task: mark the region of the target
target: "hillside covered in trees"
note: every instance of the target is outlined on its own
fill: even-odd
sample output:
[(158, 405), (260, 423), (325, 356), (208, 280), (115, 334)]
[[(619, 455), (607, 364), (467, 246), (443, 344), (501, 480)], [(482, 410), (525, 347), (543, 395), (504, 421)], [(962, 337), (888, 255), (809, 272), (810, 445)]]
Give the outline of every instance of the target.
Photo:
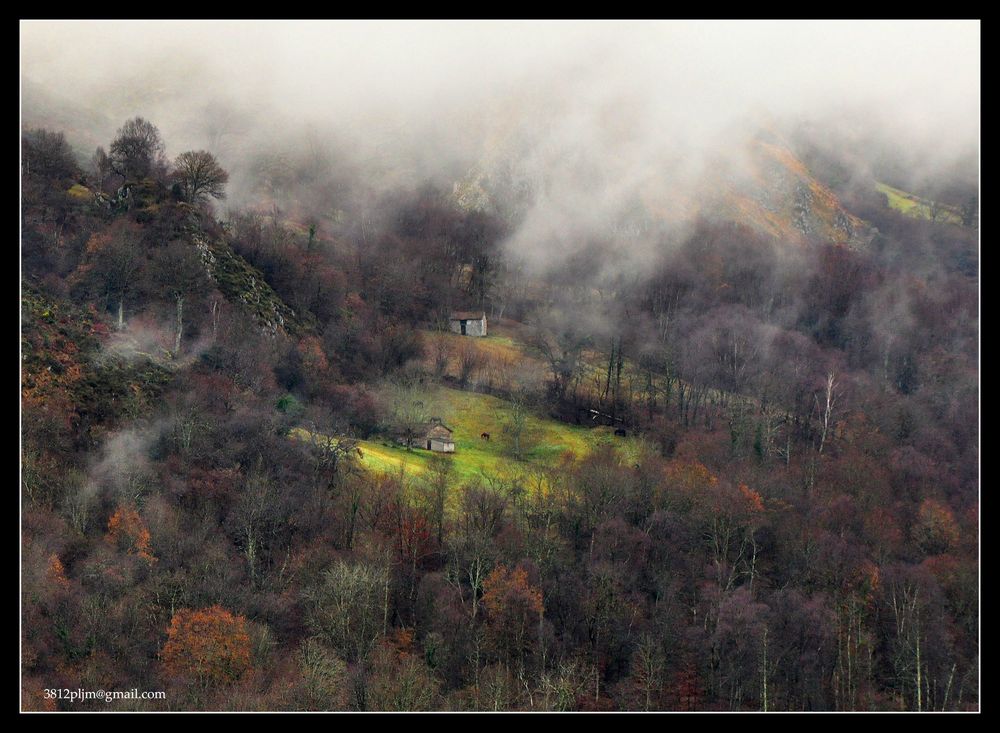
[[(48, 107), (26, 109), (21, 142), (21, 690), (23, 710), (458, 711), (971, 711), (979, 707), (979, 568), (978, 177), (962, 173), (935, 187), (891, 151), (863, 175), (848, 153), (872, 147), (764, 125), (739, 143), (749, 162), (735, 172), (715, 166), (698, 189), (648, 178), (592, 220), (543, 218), (537, 201), (556, 201), (560, 172), (536, 177), (530, 161), (545, 149), (500, 127), (470, 159), (442, 175), (384, 177), (347, 149), (280, 140), (251, 151), (233, 117), (200, 147), (178, 151), (152, 118), (124, 116), (112, 138), (82, 152), (102, 131), (74, 129)], [(51, 695), (51, 689), (164, 691), (158, 699), (70, 700)], [(453, 431), (455, 453), (430, 452), (416, 437), (432, 422)], [(486, 314), (488, 336), (463, 336), (448, 327), (453, 311)], [(571, 232), (572, 246), (545, 238), (556, 224)]]

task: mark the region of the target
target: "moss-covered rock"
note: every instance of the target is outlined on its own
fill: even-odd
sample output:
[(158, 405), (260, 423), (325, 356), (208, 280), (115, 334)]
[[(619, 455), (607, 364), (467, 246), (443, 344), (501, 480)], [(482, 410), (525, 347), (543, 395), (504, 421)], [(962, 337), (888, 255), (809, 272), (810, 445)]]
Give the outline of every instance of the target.
[(80, 202), (90, 202), (94, 197), (93, 192), (88, 188), (80, 183), (76, 183), (68, 189), (66, 193), (72, 200)]

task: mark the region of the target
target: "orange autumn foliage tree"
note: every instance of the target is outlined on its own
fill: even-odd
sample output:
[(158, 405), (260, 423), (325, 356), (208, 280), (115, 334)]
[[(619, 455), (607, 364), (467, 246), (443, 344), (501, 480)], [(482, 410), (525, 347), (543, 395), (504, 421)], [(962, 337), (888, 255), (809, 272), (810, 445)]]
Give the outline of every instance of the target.
[(714, 490), (719, 485), (719, 479), (703, 464), (696, 460), (677, 459), (670, 462), (666, 467), (664, 473), (664, 481), (659, 484), (655, 494), (655, 502), (658, 508), (671, 508), (685, 510), (689, 509), (707, 493)]
[(756, 491), (750, 488), (745, 484), (739, 484), (738, 489), (744, 501), (745, 510), (752, 514), (764, 512), (764, 504), (761, 495)]
[(69, 587), (69, 582), (65, 574), (65, 569), (63, 564), (57, 554), (52, 553), (48, 560), (46, 572), (46, 579), (59, 589), (64, 590)]
[(516, 568), (510, 571), (505, 565), (498, 565), (485, 580), (482, 601), (487, 613), (492, 639), (499, 654), (509, 662), (517, 660), (530, 651), (533, 637), (544, 609), (541, 590), (530, 583), (525, 568)]
[(196, 680), (204, 686), (238, 679), (250, 666), (250, 638), (246, 628), (246, 620), (243, 616), (235, 615), (218, 605), (199, 610), (181, 609), (174, 614), (168, 632), (168, 638), (161, 652), (164, 667), (168, 674)]
[(119, 507), (109, 520), (108, 525), (108, 532), (105, 538), (110, 544), (151, 563), (157, 561), (151, 551), (151, 535), (138, 513), (134, 508), (123, 505)]

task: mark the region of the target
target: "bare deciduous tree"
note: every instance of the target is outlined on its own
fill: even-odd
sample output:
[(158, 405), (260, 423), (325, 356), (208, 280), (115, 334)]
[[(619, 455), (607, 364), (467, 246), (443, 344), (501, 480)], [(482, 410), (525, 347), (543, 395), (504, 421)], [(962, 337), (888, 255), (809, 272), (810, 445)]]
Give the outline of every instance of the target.
[(225, 198), (225, 186), (229, 179), (229, 175), (221, 166), (212, 154), (203, 150), (182, 152), (175, 161), (176, 170), (175, 174), (182, 187), (185, 198), (192, 203), (206, 201), (208, 197), (219, 199)]
[(831, 371), (827, 374), (822, 399), (818, 394), (814, 397), (820, 418), (821, 426), (820, 442), (818, 448), (818, 453), (822, 453), (829, 436), (829, 431), (832, 424), (833, 414), (840, 393), (838, 388), (839, 384), (835, 373)]
[[(139, 235), (135, 230), (126, 228), (118, 231), (112, 236), (105, 246), (96, 252), (95, 272), (100, 279), (107, 298), (117, 305), (117, 330), (123, 330), (125, 326), (124, 317), (124, 302), (134, 288), (135, 282), (144, 263), (144, 256)], [(102, 238), (95, 238), (100, 242)]]
[(151, 174), (157, 164), (161, 163), (164, 150), (164, 145), (159, 132), (155, 125), (140, 116), (127, 121), (118, 131), (116, 136), (110, 147), (110, 161), (113, 170), (127, 179), (141, 179)]
[(175, 240), (166, 246), (155, 258), (155, 277), (175, 301), (176, 307), (176, 326), (173, 356), (179, 356), (182, 341), (184, 325), (183, 312), (185, 301), (188, 297), (206, 292), (211, 285), (211, 281), (201, 257), (195, 247), (183, 241)]
[(35, 129), (25, 133), (22, 139), (22, 164), (24, 173), (50, 179), (65, 178), (75, 176), (78, 171), (75, 157), (63, 133), (40, 129)]

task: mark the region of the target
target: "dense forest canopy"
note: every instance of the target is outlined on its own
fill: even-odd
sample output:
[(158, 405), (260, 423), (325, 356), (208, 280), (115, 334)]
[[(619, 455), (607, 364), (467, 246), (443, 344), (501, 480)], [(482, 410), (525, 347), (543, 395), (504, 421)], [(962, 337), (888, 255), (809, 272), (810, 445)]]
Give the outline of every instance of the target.
[[(415, 43), (443, 48), (394, 81), (355, 44), (366, 34), (351, 25), (308, 77), (332, 88), (310, 109), (286, 66), (339, 27), (249, 26), (239, 32), (290, 55), (256, 86), (203, 49), (168, 68), (148, 27), (91, 28), (93, 43), (117, 43), (138, 62), (84, 73), (40, 51), (88, 26), (23, 25), (21, 172), (21, 708), (31, 710), (978, 710), (979, 700), (979, 265), (978, 74), (941, 92), (951, 106), (929, 121), (925, 98), (867, 116), (870, 95), (896, 93), (872, 81), (832, 114), (815, 92), (787, 101), (817, 68), (837, 70), (823, 88), (837, 99), (854, 76), (844, 57), (805, 56), (801, 69), (746, 91), (747, 74), (776, 69), (759, 60), (686, 79), (626, 73), (664, 32), (693, 69), (706, 60), (688, 25), (622, 26), (623, 45), (572, 25), (557, 51), (445, 73), (476, 33), (432, 25)], [(66, 700), (50, 689), (165, 691), (160, 699)], [(914, 24), (910, 32), (936, 38), (944, 56), (978, 27)], [(885, 47), (887, 69), (900, 39), (875, 23), (858, 30), (858, 47)], [(337, 87), (330, 72), (352, 48), (363, 60), (356, 79)], [(455, 453), (428, 451), (427, 426), (446, 426)], [(485, 338), (455, 333), (455, 313), (488, 321)], [(376, 49), (398, 48), (400, 25), (370, 28)], [(179, 24), (176, 39), (198, 42), (213, 29)], [(745, 90), (724, 110), (711, 105), (727, 84)], [(907, 144), (938, 135), (944, 126), (954, 133), (932, 151)], [(610, 62), (595, 69), (578, 48), (603, 48)], [(715, 45), (739, 28), (708, 24)], [(507, 48), (498, 29), (480, 51)], [(772, 113), (743, 114), (753, 100)], [(655, 79), (676, 96), (650, 92)]]

